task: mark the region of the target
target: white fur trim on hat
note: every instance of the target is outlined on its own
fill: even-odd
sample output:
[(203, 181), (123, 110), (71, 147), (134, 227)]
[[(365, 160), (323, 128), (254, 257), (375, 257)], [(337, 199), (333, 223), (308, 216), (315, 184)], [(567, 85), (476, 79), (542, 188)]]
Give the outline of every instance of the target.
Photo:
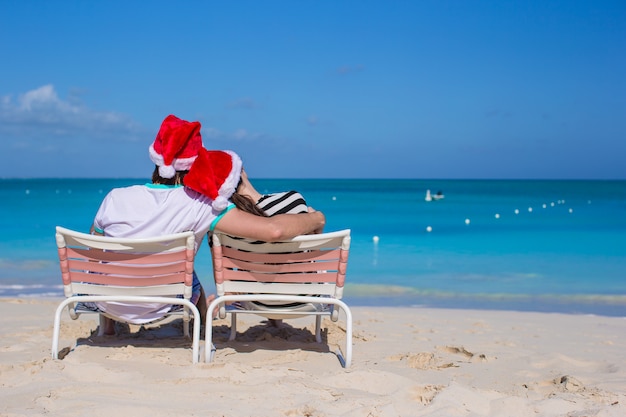
[(241, 158), (234, 152), (229, 150), (224, 150), (223, 152), (231, 156), (232, 166), (230, 173), (219, 188), (218, 195), (213, 202), (212, 205), (218, 211), (224, 210), (228, 206), (230, 198), (236, 190), (237, 187), (241, 178), (242, 162)]

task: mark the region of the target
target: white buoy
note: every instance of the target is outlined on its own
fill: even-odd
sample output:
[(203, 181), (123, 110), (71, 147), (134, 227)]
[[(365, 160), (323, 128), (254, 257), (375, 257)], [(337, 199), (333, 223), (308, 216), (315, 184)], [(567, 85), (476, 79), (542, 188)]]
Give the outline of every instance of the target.
[(556, 203), (552, 202), (550, 203), (551, 207), (554, 207), (556, 205), (554, 204)]
[(26, 189), (25, 192), (25, 194), (28, 194), (26, 195), (30, 194), (30, 190), (28, 189)]
[(573, 209), (571, 207), (569, 210), (569, 213), (573, 213)]
[(336, 201), (336, 196), (333, 196), (332, 199), (334, 201)]
[(515, 209), (514, 213), (517, 214), (519, 214), (519, 210), (517, 209)]
[(465, 224), (468, 225), (470, 224), (470, 219), (468, 218), (465, 219)]
[(500, 214), (498, 213), (496, 213), (495, 216), (496, 219), (499, 219), (500, 218)]
[(542, 205), (542, 209), (543, 207), (544, 209), (548, 207), (547, 206), (545, 203)]
[(432, 199), (431, 193), (429, 188), (426, 193), (425, 200), (425, 201), (429, 202), (433, 200)]
[(530, 206), (528, 209), (528, 212), (532, 212), (533, 210), (532, 206), (531, 208)]
[(378, 244), (379, 240), (379, 236), (374, 235), (372, 239), (375, 244)]
[(427, 226), (426, 229), (426, 231), (430, 233), (431, 231), (432, 233), (432, 228), (431, 226)]

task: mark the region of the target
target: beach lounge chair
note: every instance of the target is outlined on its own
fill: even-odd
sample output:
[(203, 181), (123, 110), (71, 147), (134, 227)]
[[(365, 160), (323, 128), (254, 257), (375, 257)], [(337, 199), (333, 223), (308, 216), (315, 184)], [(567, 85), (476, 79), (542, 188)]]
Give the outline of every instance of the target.
[[(217, 311), (220, 319), (231, 313), (230, 342), (236, 338), (236, 320), (238, 314), (254, 314), (273, 319), (286, 319), (311, 315), (316, 317), (315, 334), (317, 342), (321, 343), (321, 320), (323, 316), (330, 317), (332, 321), (338, 321), (340, 309), (345, 313), (346, 327), (345, 352), (338, 351), (337, 355), (345, 368), (350, 367), (352, 352), (352, 315), (350, 309), (342, 300), (350, 243), (350, 229), (323, 234), (298, 236), (288, 241), (267, 243), (235, 238), (216, 232), (212, 235), (212, 254), (217, 296), (209, 305), (207, 317), (212, 317), (212, 312)], [(205, 330), (205, 362), (212, 362), (215, 352), (215, 347), (212, 342), (212, 322)]]
[[(67, 306), (71, 318), (76, 319), (83, 313), (100, 313), (100, 335), (103, 330), (103, 315), (100, 311), (81, 308), (86, 303), (109, 302), (119, 302), (136, 304), (159, 303), (181, 307), (172, 309), (163, 316), (180, 315), (184, 321), (184, 335), (189, 338), (189, 320), (193, 317), (192, 355), (194, 364), (199, 360), (200, 317), (198, 309), (191, 301), (195, 249), (195, 240), (193, 231), (146, 239), (120, 239), (81, 233), (60, 227), (56, 227), (56, 239), (64, 289), (65, 298), (59, 305), (55, 312), (52, 345), (52, 359), (58, 359), (58, 343), (62, 310)], [(115, 320), (120, 318), (107, 316)]]

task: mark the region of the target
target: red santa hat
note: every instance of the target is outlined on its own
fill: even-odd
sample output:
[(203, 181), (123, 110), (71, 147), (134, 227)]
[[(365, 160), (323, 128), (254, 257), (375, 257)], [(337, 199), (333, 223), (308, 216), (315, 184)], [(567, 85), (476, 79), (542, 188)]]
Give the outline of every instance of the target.
[(228, 150), (208, 150), (201, 148), (198, 152), (197, 157), (183, 181), (186, 186), (212, 199), (212, 205), (215, 210), (220, 211), (224, 210), (229, 204), (229, 199), (236, 190), (240, 180), (242, 168), (242, 162), (239, 156), (235, 152)]
[(180, 119), (173, 115), (169, 115), (164, 119), (154, 142), (150, 145), (149, 150), (150, 158), (159, 168), (159, 175), (164, 178), (170, 178), (174, 177), (176, 171), (185, 171), (189, 170), (199, 151), (203, 147), (200, 131), (202, 125), (198, 122), (190, 122)]

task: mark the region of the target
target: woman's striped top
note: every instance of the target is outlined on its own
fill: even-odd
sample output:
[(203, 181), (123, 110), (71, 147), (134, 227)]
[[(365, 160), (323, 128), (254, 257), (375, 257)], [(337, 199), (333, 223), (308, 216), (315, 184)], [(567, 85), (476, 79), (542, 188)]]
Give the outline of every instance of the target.
[(269, 217), (277, 214), (292, 214), (305, 213), (309, 210), (307, 204), (303, 196), (299, 193), (295, 191), (289, 191), (287, 192), (282, 192), (273, 194), (265, 195), (257, 202), (257, 206), (263, 210)]

